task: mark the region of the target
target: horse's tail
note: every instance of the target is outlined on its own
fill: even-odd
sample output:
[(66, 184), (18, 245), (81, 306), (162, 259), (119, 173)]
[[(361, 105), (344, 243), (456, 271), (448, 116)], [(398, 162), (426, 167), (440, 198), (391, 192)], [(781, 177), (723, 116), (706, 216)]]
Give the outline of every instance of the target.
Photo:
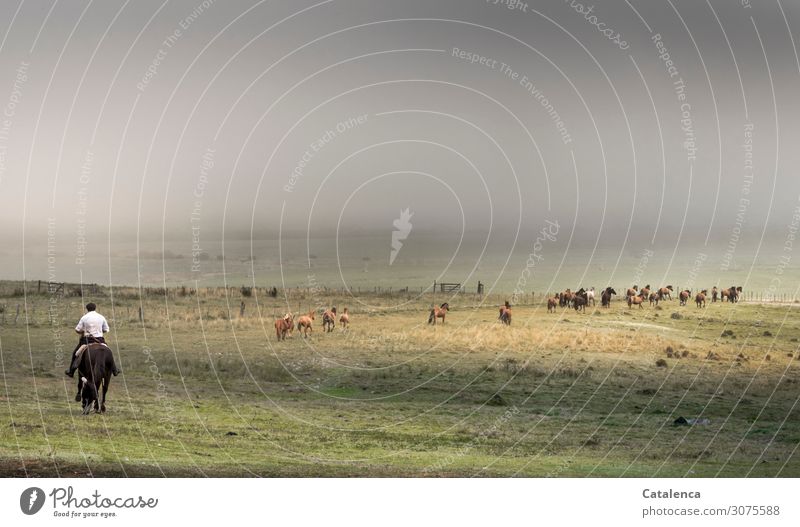
[(432, 324), (434, 320), (435, 316), (435, 309), (431, 309), (428, 321), (428, 324)]

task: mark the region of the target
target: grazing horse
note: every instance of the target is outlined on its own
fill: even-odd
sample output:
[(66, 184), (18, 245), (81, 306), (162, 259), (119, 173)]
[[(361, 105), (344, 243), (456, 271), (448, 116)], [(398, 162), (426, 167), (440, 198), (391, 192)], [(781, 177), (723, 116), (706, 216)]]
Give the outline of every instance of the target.
[(665, 287), (659, 288), (657, 292), (659, 301), (664, 299), (665, 298), (672, 300), (671, 295), (673, 291), (673, 286), (669, 285)]
[(342, 331), (346, 331), (348, 327), (349, 323), (349, 316), (348, 309), (349, 308), (345, 307), (342, 314), (339, 319), (340, 323), (342, 326)]
[(557, 306), (559, 302), (559, 297), (557, 296), (553, 296), (555, 297), (548, 297), (547, 302), (547, 306), (548, 312), (555, 312)]
[(313, 332), (312, 322), (315, 320), (315, 314), (314, 310), (310, 310), (307, 315), (303, 315), (298, 318), (297, 327), (299, 332), (302, 328), (303, 333), (303, 337), (306, 338), (309, 332)]
[(706, 300), (707, 290), (704, 289), (699, 293), (695, 296), (695, 303), (696, 301), (697, 308), (705, 307), (706, 303)]
[(445, 322), (445, 318), (446, 314), (449, 310), (449, 303), (445, 302), (439, 307), (433, 306), (430, 312), (428, 323), (434, 325), (436, 324), (436, 319), (441, 317), (443, 325)]
[(294, 327), (293, 318), (292, 313), (287, 313), (285, 316), (279, 319), (276, 319), (274, 324), (276, 332), (276, 336), (278, 341), (285, 340), (287, 333), (292, 331)]
[[(113, 355), (110, 349), (105, 344), (91, 343), (81, 354), (78, 370), (80, 378), (83, 383), (81, 394), (82, 409), (84, 415), (89, 414), (93, 405), (96, 412), (101, 413), (106, 411), (105, 403), (112, 373), (115, 367)], [(102, 394), (100, 389), (102, 384)]]
[(641, 294), (637, 295), (631, 296), (628, 296), (627, 301), (629, 309), (634, 305), (638, 305), (640, 309), (643, 307), (642, 305), (646, 297)]
[(505, 301), (504, 306), (501, 306), (499, 310), (499, 315), (498, 319), (504, 324), (510, 326), (512, 317), (511, 307), (508, 301)]
[(601, 306), (608, 308), (611, 302), (612, 296), (617, 294), (615, 290), (611, 287), (607, 287), (601, 295)]
[(719, 291), (717, 287), (718, 286), (714, 286), (711, 293), (712, 295), (712, 303), (716, 302), (718, 301)]
[(687, 304), (688, 300), (691, 296), (691, 290), (684, 290), (679, 293), (679, 301), (681, 306), (685, 306)]
[(337, 313), (335, 305), (330, 310), (326, 310), (323, 314), (323, 331), (328, 332), (332, 332), (335, 325), (336, 315)]

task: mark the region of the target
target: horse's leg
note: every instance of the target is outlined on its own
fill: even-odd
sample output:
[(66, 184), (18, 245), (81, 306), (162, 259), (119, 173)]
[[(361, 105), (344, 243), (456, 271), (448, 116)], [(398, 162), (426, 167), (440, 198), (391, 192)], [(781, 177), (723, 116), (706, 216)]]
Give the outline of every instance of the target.
[(76, 403), (81, 401), (82, 387), (82, 379), (79, 371), (77, 383), (77, 392), (75, 398)]
[(106, 413), (106, 408), (105, 404), (107, 396), (108, 387), (111, 379), (111, 376), (108, 372), (103, 382), (102, 398), (100, 408), (101, 413)]

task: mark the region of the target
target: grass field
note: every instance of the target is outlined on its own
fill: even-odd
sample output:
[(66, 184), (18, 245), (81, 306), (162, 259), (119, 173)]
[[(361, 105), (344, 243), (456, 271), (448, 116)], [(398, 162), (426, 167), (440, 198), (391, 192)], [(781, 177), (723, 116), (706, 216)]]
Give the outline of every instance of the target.
[[(6, 281), (0, 288), (0, 346), (3, 386), (0, 395), (0, 476), (729, 476), (800, 476), (800, 373), (800, 308), (789, 305), (709, 304), (705, 310), (667, 300), (658, 308), (630, 309), (617, 299), (611, 309), (590, 308), (585, 315), (566, 309), (550, 315), (536, 297), (529, 305), (515, 306), (512, 327), (501, 326), (496, 319), (500, 296), (482, 305), (472, 295), (453, 297), (446, 325), (426, 325), (430, 297), (371, 296), (347, 300), (318, 292), (289, 298), (293, 310), (308, 305), (350, 306), (352, 330), (323, 334), (319, 315), (312, 336), (305, 340), (297, 334), (276, 343), (272, 317), (287, 310), (284, 299), (265, 298), (262, 291), (243, 297), (238, 289), (143, 291), (132, 289), (101, 290), (91, 297), (111, 323), (110, 344), (124, 373), (112, 380), (107, 413), (81, 416), (73, 381), (62, 374), (77, 337), (71, 329), (83, 312), (81, 296), (50, 295)], [(672, 424), (679, 417), (700, 420), (690, 427)]]

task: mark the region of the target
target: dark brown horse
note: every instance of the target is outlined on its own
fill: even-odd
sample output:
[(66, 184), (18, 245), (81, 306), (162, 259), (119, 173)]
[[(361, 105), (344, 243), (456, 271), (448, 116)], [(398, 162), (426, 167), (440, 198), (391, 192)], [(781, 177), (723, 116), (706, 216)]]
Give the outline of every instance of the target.
[(436, 324), (436, 319), (441, 317), (443, 325), (445, 322), (445, 318), (446, 314), (449, 310), (449, 303), (445, 302), (446, 303), (442, 303), (440, 307), (433, 306), (430, 312), (428, 323), (434, 325)]
[(582, 288), (574, 294), (572, 300), (573, 306), (576, 312), (581, 311), (585, 312), (586, 305), (588, 304), (588, 296), (586, 291)]
[(334, 328), (335, 324), (336, 317), (337, 311), (335, 306), (330, 309), (331, 310), (326, 310), (323, 314), (322, 318), (323, 322), (323, 331), (328, 332), (332, 332)]
[(110, 349), (105, 344), (91, 343), (83, 351), (79, 360), (78, 372), (82, 383), (81, 398), (83, 414), (89, 414), (93, 407), (96, 412), (101, 413), (106, 411), (105, 403), (112, 373), (115, 368), (113, 355)]
[(716, 302), (718, 301), (719, 293), (717, 286), (714, 286), (712, 289), (711, 293), (712, 297), (712, 303)]
[(660, 299), (660, 298), (658, 294), (659, 293), (653, 292), (649, 295), (648, 299), (651, 306), (654, 304), (657, 306)]
[(726, 299), (730, 302), (734, 303), (738, 302), (738, 298), (742, 291), (742, 286), (732, 286), (727, 289), (723, 289), (721, 292), (721, 297), (723, 301)]
[(611, 299), (612, 301), (612, 296), (617, 294), (615, 290), (611, 287), (607, 287), (601, 294), (601, 305), (606, 308), (610, 307)]
[(274, 325), (276, 332), (276, 336), (278, 341), (285, 340), (287, 333), (293, 330), (294, 326), (293, 319), (291, 313), (287, 313), (283, 318), (276, 319)]

